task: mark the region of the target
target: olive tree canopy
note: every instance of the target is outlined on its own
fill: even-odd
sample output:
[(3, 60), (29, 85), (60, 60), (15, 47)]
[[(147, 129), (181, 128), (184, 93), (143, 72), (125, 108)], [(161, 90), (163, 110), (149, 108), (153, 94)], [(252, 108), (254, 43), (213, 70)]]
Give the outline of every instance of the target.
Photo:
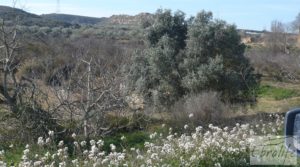
[(235, 26), (220, 20), (214, 20), (211, 12), (202, 11), (195, 17), (186, 20), (184, 12), (178, 11), (174, 13), (169, 10), (157, 10), (154, 24), (148, 29), (147, 40), (147, 47), (142, 51), (136, 53), (133, 57), (133, 63), (130, 67), (130, 72), (127, 79), (129, 91), (138, 93), (143, 95), (146, 101), (151, 105), (168, 107), (181, 98), (186, 95), (199, 93), (206, 90), (210, 90), (219, 91), (222, 95), (223, 100), (234, 102), (243, 101), (255, 100), (255, 92), (253, 91), (257, 85), (258, 79), (254, 73), (252, 68), (244, 55), (245, 46), (241, 43), (239, 34)]

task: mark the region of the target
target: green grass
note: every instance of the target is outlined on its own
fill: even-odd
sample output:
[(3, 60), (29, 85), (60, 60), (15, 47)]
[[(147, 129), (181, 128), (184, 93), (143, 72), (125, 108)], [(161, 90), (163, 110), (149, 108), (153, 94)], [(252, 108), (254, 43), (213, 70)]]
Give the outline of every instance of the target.
[(21, 161), (21, 157), (23, 153), (24, 148), (20, 146), (15, 146), (12, 148), (10, 148), (5, 151), (4, 158), (6, 163), (11, 166), (16, 166), (16, 164), (17, 164)]
[(263, 97), (274, 98), (276, 100), (280, 100), (299, 96), (300, 94), (297, 90), (292, 89), (288, 89), (284, 88), (276, 87), (268, 85), (261, 85), (258, 91), (258, 93), (259, 97)]
[[(125, 133), (120, 133), (116, 135), (112, 136), (108, 136), (103, 139), (104, 141), (103, 151), (110, 152), (110, 144), (112, 144), (116, 145), (118, 150), (116, 151), (122, 151), (121, 149), (122, 147), (129, 148), (133, 147), (138, 148), (142, 148), (144, 147), (144, 143), (149, 140), (149, 133), (144, 131), (137, 131), (133, 132)], [(126, 138), (123, 140), (121, 140), (122, 135), (123, 136)]]

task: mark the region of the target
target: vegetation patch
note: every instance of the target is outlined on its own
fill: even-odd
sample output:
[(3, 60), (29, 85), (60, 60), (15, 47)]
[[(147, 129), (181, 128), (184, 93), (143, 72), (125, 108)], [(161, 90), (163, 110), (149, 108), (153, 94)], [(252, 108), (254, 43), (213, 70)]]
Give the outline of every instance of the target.
[[(166, 166), (197, 166), (201, 167), (208, 166), (251, 166), (249, 161), (250, 145), (253, 140), (247, 140), (256, 135), (276, 135), (281, 134), (284, 121), (282, 116), (277, 114), (268, 116), (274, 120), (255, 123), (256, 124), (241, 124), (237, 123), (232, 127), (220, 127), (209, 124), (207, 128), (199, 126), (188, 132), (191, 127), (184, 125), (185, 132), (181, 133), (173, 133), (171, 127), (166, 135), (161, 135), (157, 132), (146, 135), (142, 132), (138, 133), (124, 134), (115, 138), (117, 144), (129, 142), (141, 142), (137, 139), (141, 138), (146, 139), (142, 136), (148, 136), (150, 140), (142, 142), (144, 147), (141, 150), (138, 146), (124, 145), (116, 145), (107, 139), (91, 140), (81, 140), (77, 139), (76, 134), (72, 135), (75, 144), (67, 145), (61, 140), (56, 146), (53, 142), (53, 137), (49, 131), (49, 137), (39, 137), (37, 144), (26, 146), (22, 154), (20, 150), (13, 152), (10, 148), (0, 152), (0, 166), (14, 165), (25, 166), (68, 166), (72, 167), (79, 166)], [(19, 157), (13, 158), (12, 156), (8, 157), (7, 154), (12, 154), (15, 153)], [(68, 150), (74, 148), (74, 156), (72, 156)], [(20, 155), (22, 155), (22, 161), (19, 160)]]
[(263, 97), (274, 98), (276, 100), (280, 100), (299, 96), (299, 94), (296, 90), (290, 89), (281, 88), (268, 85), (261, 85), (259, 88), (258, 93), (259, 97)]
[(113, 136), (109, 136), (104, 138), (104, 143), (103, 150), (107, 152), (110, 152), (110, 145), (113, 144), (116, 146), (118, 151), (122, 151), (122, 149), (127, 148), (135, 147), (136, 148), (142, 148), (144, 147), (144, 143), (149, 140), (149, 135), (147, 132), (143, 131), (135, 131), (137, 132), (125, 133), (120, 133)]
[(21, 161), (21, 159), (23, 152), (23, 147), (18, 146), (14, 146), (12, 144), (10, 149), (9, 147), (7, 151), (5, 151), (4, 156), (5, 162), (11, 166), (13, 166), (17, 164)]

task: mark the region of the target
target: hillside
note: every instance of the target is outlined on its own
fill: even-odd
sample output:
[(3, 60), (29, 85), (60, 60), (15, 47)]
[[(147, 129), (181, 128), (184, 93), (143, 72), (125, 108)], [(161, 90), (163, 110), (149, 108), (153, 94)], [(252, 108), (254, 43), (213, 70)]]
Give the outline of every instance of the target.
[(90, 17), (74, 15), (64, 14), (58, 14), (52, 13), (54, 14), (45, 14), (41, 15), (41, 17), (52, 20), (64, 22), (72, 24), (88, 24), (93, 25), (101, 23), (107, 20), (107, 18), (102, 18)]
[(102, 25), (106, 24), (131, 25), (138, 25), (142, 23), (148, 22), (152, 22), (154, 15), (147, 13), (141, 13), (137, 15), (133, 16), (127, 15), (114, 15), (110, 17), (103, 17), (99, 18), (95, 17), (91, 17), (75, 15), (65, 14), (48, 14), (38, 15), (26, 12), (26, 11), (19, 9), (6, 6), (0, 6), (0, 18), (1, 18), (9, 22), (14, 21), (17, 17), (20, 25), (28, 26), (32, 26), (34, 25), (42, 27), (69, 27), (76, 24), (83, 25), (97, 25), (102, 24)]
[(17, 19), (20, 25), (28, 26), (32, 26), (34, 25), (38, 26), (51, 27), (56, 27), (60, 26), (63, 27), (68, 27), (73, 26), (69, 23), (63, 22), (50, 19), (44, 18), (38, 15), (32, 14), (24, 11), (20, 9), (8, 7), (6, 6), (0, 6), (0, 18), (4, 19), (5, 21), (10, 22), (15, 21), (15, 19)]

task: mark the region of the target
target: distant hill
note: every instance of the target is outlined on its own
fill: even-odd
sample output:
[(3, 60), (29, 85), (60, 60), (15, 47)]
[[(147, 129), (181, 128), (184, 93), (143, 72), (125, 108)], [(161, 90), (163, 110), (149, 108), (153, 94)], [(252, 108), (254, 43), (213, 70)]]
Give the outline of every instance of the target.
[(18, 24), (26, 26), (32, 26), (34, 25), (39, 26), (56, 27), (60, 26), (64, 27), (68, 27), (72, 26), (72, 24), (55, 20), (44, 18), (38, 15), (32, 14), (24, 11), (20, 9), (5, 6), (1, 6), (0, 4), (0, 18), (5, 20), (8, 23), (16, 20), (17, 17), (18, 23)]
[(106, 21), (108, 19), (103, 17), (102, 18), (90, 17), (74, 15), (64, 14), (42, 14), (41, 17), (52, 20), (64, 22), (72, 24), (88, 24), (93, 25), (101, 23)]
[(83, 16), (66, 14), (48, 14), (38, 15), (26, 12), (26, 11), (19, 9), (6, 6), (0, 6), (0, 17), (6, 21), (13, 21), (17, 18), (20, 25), (28, 26), (32, 26), (34, 25), (39, 26), (52, 27), (56, 27), (60, 26), (65, 27), (69, 27), (75, 25), (75, 24), (80, 25), (102, 25), (106, 24), (129, 25), (139, 25), (140, 23), (149, 22), (153, 21), (154, 15), (149, 13), (142, 13), (134, 16), (126, 15), (114, 15), (110, 17), (102, 17), (100, 18)]
[(28, 13), (20, 9), (8, 7), (6, 6), (1, 6), (0, 4), (0, 15), (2, 19), (9, 20), (15, 19), (16, 15), (17, 16), (22, 20), (27, 18), (36, 19), (40, 19), (40, 17), (39, 16), (34, 14)]
[(149, 22), (153, 22), (154, 18), (154, 15), (149, 13), (141, 13), (134, 16), (126, 15), (114, 15), (108, 18), (107, 23), (114, 24), (120, 24), (133, 25), (137, 25), (147, 21)]

